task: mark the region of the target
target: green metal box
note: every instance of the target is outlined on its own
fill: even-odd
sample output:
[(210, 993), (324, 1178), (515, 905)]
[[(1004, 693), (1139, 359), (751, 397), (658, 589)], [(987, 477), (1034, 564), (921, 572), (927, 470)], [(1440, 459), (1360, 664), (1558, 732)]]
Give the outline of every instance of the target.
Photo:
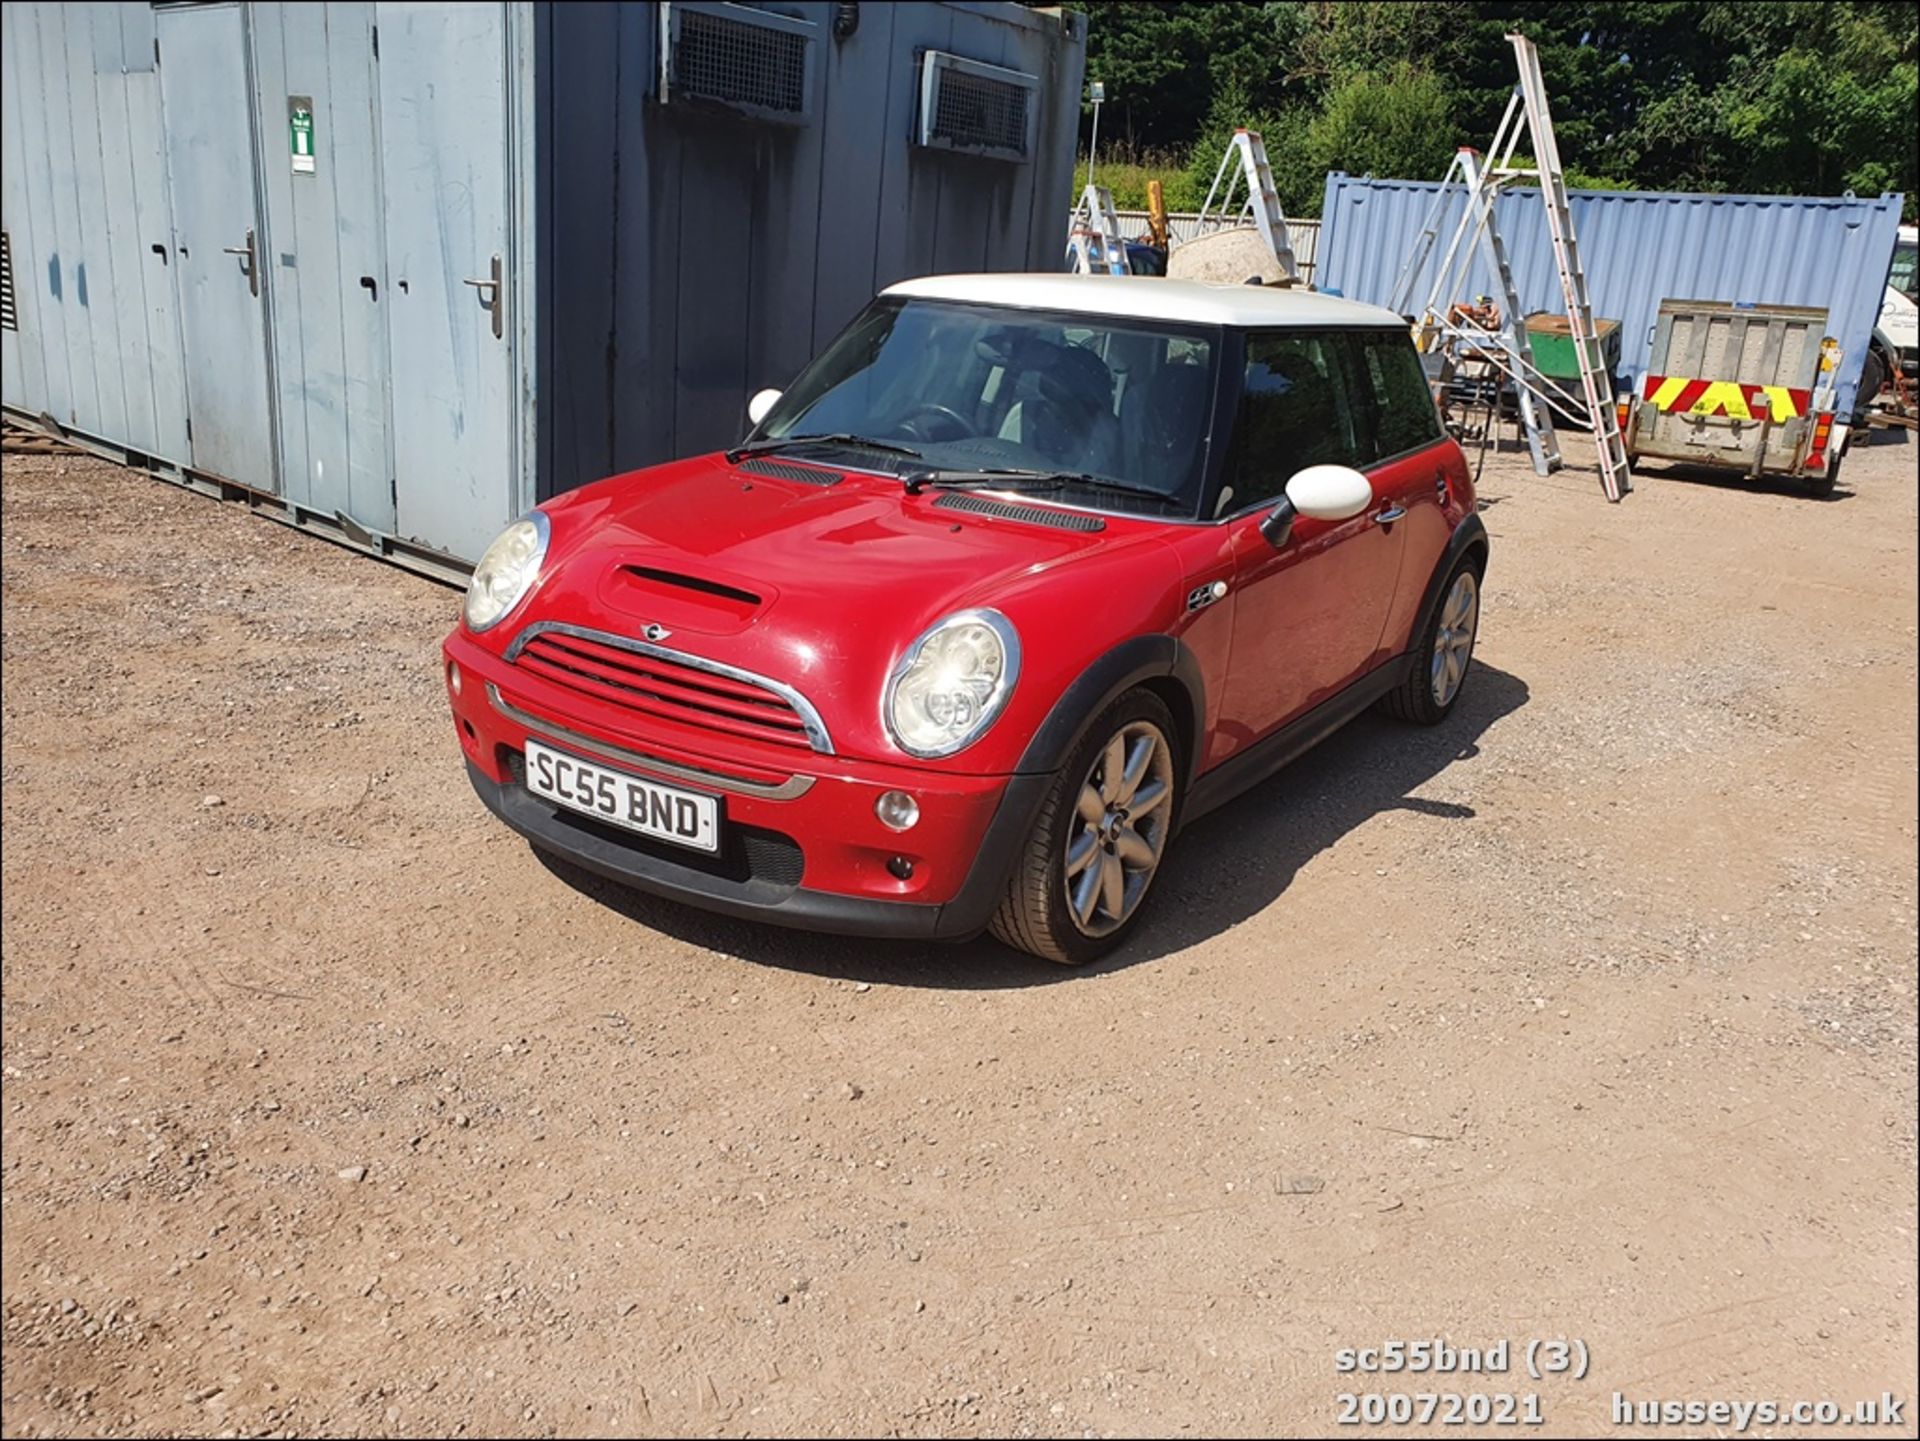
[[(1565, 316), (1548, 312), (1539, 312), (1525, 317), (1524, 322), (1536, 367), (1545, 375), (1554, 379), (1578, 383), (1580, 376), (1576, 351)], [(1621, 322), (1615, 319), (1596, 318), (1594, 323), (1605, 367), (1610, 374), (1618, 373), (1622, 352)]]

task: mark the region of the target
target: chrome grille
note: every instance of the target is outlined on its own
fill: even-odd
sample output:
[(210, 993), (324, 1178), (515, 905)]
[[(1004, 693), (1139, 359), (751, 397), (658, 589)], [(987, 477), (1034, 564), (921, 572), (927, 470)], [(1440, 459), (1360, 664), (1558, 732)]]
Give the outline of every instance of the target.
[(816, 710), (791, 687), (724, 664), (628, 638), (554, 622), (541, 622), (529, 627), (515, 641), (506, 658), (524, 672), (577, 693), (640, 715), (748, 739), (831, 753), (832, 745)]

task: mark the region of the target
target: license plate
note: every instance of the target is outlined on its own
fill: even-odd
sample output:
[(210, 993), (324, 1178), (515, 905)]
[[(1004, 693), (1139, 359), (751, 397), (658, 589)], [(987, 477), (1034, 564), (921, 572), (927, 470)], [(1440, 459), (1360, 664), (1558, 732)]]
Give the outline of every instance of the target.
[(1745, 447), (1751, 431), (1744, 432), (1731, 424), (1714, 424), (1704, 421), (1694, 421), (1686, 437), (1686, 443), (1693, 445), (1728, 450), (1740, 450)]
[(555, 750), (529, 738), (525, 751), (527, 788), (532, 792), (565, 808), (656, 839), (710, 853), (719, 852), (719, 804), (716, 798), (668, 786)]

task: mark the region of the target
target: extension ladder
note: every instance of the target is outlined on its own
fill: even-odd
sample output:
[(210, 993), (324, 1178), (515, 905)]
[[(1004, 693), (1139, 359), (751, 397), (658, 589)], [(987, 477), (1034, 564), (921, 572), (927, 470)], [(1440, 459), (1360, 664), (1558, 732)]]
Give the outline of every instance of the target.
[[(1617, 502), (1632, 489), (1630, 465), (1595, 327), (1586, 282), (1573, 229), (1568, 195), (1536, 47), (1525, 35), (1510, 34), (1519, 72), (1518, 96), (1524, 106), (1534, 154), (1535, 170), (1547, 215), (1549, 232), (1566, 307), (1570, 336), (1575, 349), (1587, 411), (1591, 419), (1603, 487), (1609, 500)], [(1509, 141), (1507, 158), (1510, 163), (1513, 147)], [(1508, 169), (1506, 175), (1529, 173)]]

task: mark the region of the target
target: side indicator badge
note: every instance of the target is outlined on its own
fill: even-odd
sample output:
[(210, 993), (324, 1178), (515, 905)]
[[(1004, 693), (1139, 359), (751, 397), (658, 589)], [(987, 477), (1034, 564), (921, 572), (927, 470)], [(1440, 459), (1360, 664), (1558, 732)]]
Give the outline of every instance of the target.
[(1187, 597), (1186, 608), (1189, 613), (1202, 609), (1225, 596), (1228, 590), (1228, 583), (1223, 580), (1219, 580), (1196, 588)]

